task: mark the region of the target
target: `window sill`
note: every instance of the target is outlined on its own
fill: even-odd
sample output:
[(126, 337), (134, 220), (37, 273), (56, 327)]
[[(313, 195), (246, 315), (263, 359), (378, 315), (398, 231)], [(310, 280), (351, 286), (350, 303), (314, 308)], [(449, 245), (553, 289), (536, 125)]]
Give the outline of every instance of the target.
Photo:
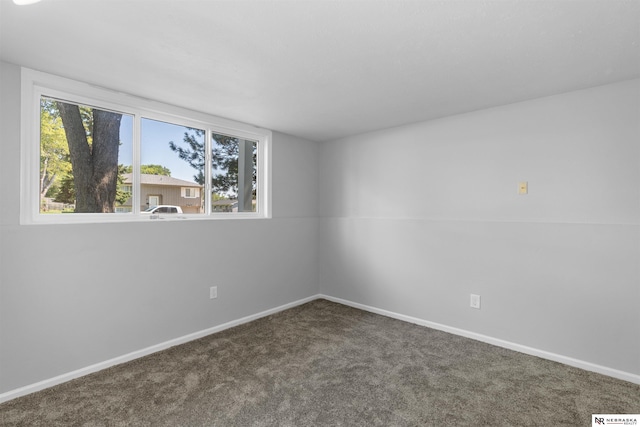
[(67, 214), (38, 215), (34, 218), (21, 218), (20, 225), (46, 225), (79, 224), (114, 223), (131, 223), (188, 221), (205, 221), (263, 219), (271, 218), (261, 213), (243, 213), (202, 215), (196, 214), (168, 214), (146, 215), (137, 215), (125, 213), (103, 214), (83, 214), (71, 213)]

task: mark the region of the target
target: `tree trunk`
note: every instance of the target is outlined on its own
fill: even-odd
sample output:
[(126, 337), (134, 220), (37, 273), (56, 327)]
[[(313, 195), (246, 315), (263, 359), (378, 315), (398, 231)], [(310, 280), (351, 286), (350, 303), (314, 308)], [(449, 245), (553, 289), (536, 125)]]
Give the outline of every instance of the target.
[(94, 168), (93, 175), (93, 186), (95, 195), (96, 203), (100, 212), (114, 212), (117, 188), (119, 141), (120, 125), (122, 114), (93, 109), (94, 122), (93, 137), (93, 146), (92, 155)]
[(119, 137), (120, 124), (122, 115), (97, 109), (92, 110), (93, 117), (92, 142), (90, 146), (78, 105), (57, 102), (68, 143), (76, 194), (76, 205), (75, 212), (84, 213), (93, 213), (114, 212), (117, 185), (118, 165)]

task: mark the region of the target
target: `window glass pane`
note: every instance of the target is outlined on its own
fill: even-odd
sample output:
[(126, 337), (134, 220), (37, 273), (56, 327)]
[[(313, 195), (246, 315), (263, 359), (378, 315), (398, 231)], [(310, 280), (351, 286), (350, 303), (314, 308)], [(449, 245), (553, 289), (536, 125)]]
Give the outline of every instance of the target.
[(212, 133), (212, 212), (254, 212), (258, 211), (257, 200), (257, 142), (223, 134)]
[(44, 214), (75, 213), (104, 213), (127, 212), (125, 201), (131, 197), (131, 192), (121, 191), (120, 186), (124, 184), (123, 175), (132, 164), (133, 116), (45, 97), (41, 97), (40, 106), (40, 172), (39, 181), (40, 202), (39, 213)]
[[(205, 130), (144, 118), (141, 121), (141, 160), (140, 207), (141, 211), (157, 206), (166, 205), (176, 207), (172, 209), (163, 209), (162, 212), (179, 212), (193, 214), (199, 214), (204, 213), (204, 194), (202, 190), (204, 182), (205, 152)], [(197, 197), (191, 196), (197, 193)]]

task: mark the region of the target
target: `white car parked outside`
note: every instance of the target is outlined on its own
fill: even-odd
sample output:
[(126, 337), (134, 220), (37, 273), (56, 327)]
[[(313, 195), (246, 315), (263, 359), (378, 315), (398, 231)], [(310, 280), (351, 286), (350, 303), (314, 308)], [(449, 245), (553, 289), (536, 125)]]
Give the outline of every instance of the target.
[(183, 212), (180, 206), (166, 205), (157, 205), (159, 206), (154, 206), (147, 209), (141, 212), (143, 214), (158, 214), (162, 213), (173, 214), (182, 214)]

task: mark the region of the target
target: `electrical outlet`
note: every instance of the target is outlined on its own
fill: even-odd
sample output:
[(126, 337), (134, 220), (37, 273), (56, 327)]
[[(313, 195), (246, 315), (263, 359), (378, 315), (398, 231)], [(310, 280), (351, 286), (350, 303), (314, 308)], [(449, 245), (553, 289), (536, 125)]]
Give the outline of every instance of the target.
[(470, 294), (470, 307), (478, 309), (480, 309), (480, 295), (472, 294)]
[(210, 299), (216, 299), (217, 297), (217, 286), (214, 286), (210, 287)]

